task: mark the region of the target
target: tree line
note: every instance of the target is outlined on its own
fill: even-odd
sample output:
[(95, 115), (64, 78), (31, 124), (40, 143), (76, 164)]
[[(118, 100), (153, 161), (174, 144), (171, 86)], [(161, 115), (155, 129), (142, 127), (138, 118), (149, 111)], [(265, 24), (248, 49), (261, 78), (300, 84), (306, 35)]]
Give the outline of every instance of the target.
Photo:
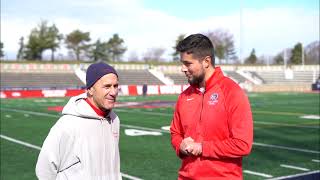
[[(55, 61), (55, 54), (63, 42), (65, 46), (74, 57), (78, 61), (88, 60), (95, 61), (101, 60), (111, 62), (119, 62), (127, 49), (124, 44), (124, 40), (116, 33), (107, 41), (103, 41), (99, 39), (92, 43), (91, 42), (90, 32), (84, 32), (78, 29), (73, 31), (68, 34), (64, 35), (58, 29), (55, 24), (49, 25), (47, 21), (45, 19), (39, 23), (37, 27), (33, 28), (28, 36), (27, 42), (25, 42), (24, 37), (21, 37), (19, 41), (19, 47), (17, 55), (17, 60), (43, 60), (43, 53), (47, 50), (51, 51), (51, 61)], [(319, 57), (320, 45), (319, 41), (315, 41), (304, 48), (299, 42), (293, 47), (280, 52), (276, 55), (272, 57), (264, 57), (266, 56), (257, 57), (255, 49), (253, 48), (249, 56), (244, 59), (243, 63), (248, 64), (302, 64), (319, 64)], [(226, 30), (222, 29), (218, 29), (202, 33), (207, 35), (212, 42), (215, 48), (215, 54), (217, 58), (217, 64), (240, 64), (241, 62), (237, 56), (234, 44), (234, 38), (232, 34)], [(147, 63), (153, 61), (163, 61), (162, 57), (166, 50), (162, 48), (149, 48), (144, 54), (142, 60)], [(172, 60), (177, 62), (179, 59), (179, 54), (175, 49), (178, 42), (185, 38), (186, 34), (180, 34), (177, 38), (173, 47)], [(133, 52), (128, 58), (128, 61), (138, 61), (139, 57)], [(3, 47), (3, 43), (0, 41), (0, 57), (4, 57)], [(283, 57), (286, 52), (287, 57)]]
[(107, 61), (113, 61), (111, 62), (119, 61), (120, 57), (125, 53), (126, 49), (124, 46), (124, 40), (120, 38), (118, 34), (114, 34), (108, 41), (104, 42), (99, 39), (95, 43), (90, 43), (91, 39), (89, 32), (84, 32), (77, 29), (66, 35), (61, 34), (58, 28), (54, 24), (50, 26), (47, 21), (41, 21), (37, 28), (32, 29), (28, 37), (28, 40), (25, 44), (23, 36), (20, 38), (19, 45), (19, 49), (17, 55), (17, 60), (37, 60), (41, 61), (43, 58), (43, 52), (47, 50), (51, 50), (51, 61), (55, 61), (55, 53), (58, 48), (60, 48), (60, 44), (64, 42), (67, 48), (75, 57), (77, 61), (83, 60), (83, 57), (89, 58), (91, 60), (96, 61), (100, 60)]

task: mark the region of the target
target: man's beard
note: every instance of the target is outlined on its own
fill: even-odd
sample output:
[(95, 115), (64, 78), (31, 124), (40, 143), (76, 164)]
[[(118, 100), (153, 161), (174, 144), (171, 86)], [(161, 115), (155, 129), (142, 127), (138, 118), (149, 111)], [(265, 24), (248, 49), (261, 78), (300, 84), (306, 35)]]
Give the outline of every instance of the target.
[(200, 85), (200, 83), (202, 83), (204, 79), (205, 75), (203, 72), (202, 74), (201, 74), (198, 76), (194, 76), (190, 79), (188, 79), (189, 84), (192, 85)]

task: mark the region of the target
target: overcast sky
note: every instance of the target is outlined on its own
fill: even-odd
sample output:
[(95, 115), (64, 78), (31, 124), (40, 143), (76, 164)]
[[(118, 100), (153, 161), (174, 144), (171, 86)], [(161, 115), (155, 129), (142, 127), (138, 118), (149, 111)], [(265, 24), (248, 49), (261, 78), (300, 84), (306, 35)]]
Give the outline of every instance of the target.
[[(178, 35), (208, 32), (217, 29), (224, 29), (234, 35), (236, 49), (238, 57), (241, 48), (244, 56), (248, 56), (253, 47), (258, 55), (274, 55), (284, 48), (293, 47), (298, 41), (306, 45), (319, 39), (319, 0), (201, 0), (197, 1), (191, 0), (70, 0), (56, 0), (52, 1), (40, 0), (1, 0), (1, 40), (4, 44), (5, 58), (15, 59), (20, 36), (24, 36), (26, 40), (32, 28), (37, 27), (41, 20), (47, 20), (50, 26), (54, 22), (62, 34), (67, 34), (76, 29), (89, 32), (93, 43), (99, 38), (106, 42), (114, 33), (118, 33), (120, 37), (124, 39), (125, 45), (128, 49), (124, 58), (136, 53), (140, 59), (149, 48), (166, 48), (166, 58), (173, 52), (173, 47)], [(242, 6), (242, 34), (240, 43), (240, 12)], [(65, 48), (60, 48), (60, 53), (66, 54)]]

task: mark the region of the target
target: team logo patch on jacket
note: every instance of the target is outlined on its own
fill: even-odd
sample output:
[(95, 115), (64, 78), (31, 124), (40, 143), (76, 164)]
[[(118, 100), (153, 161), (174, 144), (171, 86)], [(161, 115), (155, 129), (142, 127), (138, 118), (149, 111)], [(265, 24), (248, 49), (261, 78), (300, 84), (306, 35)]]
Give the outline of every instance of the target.
[(210, 98), (208, 102), (210, 105), (215, 105), (218, 101), (219, 96), (218, 93), (213, 93), (210, 97)]

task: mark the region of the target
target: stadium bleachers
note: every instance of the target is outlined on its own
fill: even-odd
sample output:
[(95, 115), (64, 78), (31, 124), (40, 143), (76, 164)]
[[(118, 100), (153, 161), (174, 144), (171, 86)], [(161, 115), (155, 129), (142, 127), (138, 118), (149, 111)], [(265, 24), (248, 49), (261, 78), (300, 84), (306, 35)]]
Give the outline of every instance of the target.
[[(257, 71), (256, 73), (264, 80), (266, 84), (292, 84), (303, 83), (308, 84), (313, 83), (314, 79), (314, 72), (310, 71), (293, 71), (292, 78), (293, 79), (287, 79), (285, 76), (285, 75), (284, 71)], [(319, 77), (319, 72), (317, 72), (316, 73)]]
[(44, 89), (48, 89), (71, 88), (81, 88), (85, 86), (83, 82), (81, 82), (79, 78), (73, 73), (37, 73), (21, 72), (17, 73), (9, 72), (1, 72), (1, 89), (35, 89), (39, 88)]
[(238, 82), (238, 83), (245, 82), (246, 80), (246, 78), (245, 78), (236, 72), (234, 71), (222, 71), (224, 72), (224, 76), (225, 75)]
[(122, 85), (141, 85), (145, 83), (149, 85), (161, 85), (165, 84), (158, 79), (158, 78), (153, 75), (147, 70), (121, 70), (117, 69), (117, 70), (119, 77), (119, 83)]
[[(76, 65), (72, 64), (11, 64), (1, 63), (1, 89), (56, 89), (65, 88), (69, 89), (76, 88), (83, 88), (85, 85), (76, 74), (76, 70), (81, 69), (85, 72), (86, 68), (89, 64), (82, 64)], [(299, 91), (311, 90), (311, 85), (319, 76), (319, 66), (315, 65), (308, 66), (291, 66), (290, 71), (284, 70), (284, 66), (223, 66), (221, 67), (225, 74), (240, 84), (243, 83), (250, 86), (255, 90), (261, 91), (265, 90), (276, 91), (281, 89), (284, 91), (298, 90)], [(123, 66), (114, 65), (119, 75), (119, 85), (141, 85), (145, 83), (149, 85), (162, 85), (168, 84), (155, 74), (150, 71), (155, 70), (161, 73), (176, 85), (183, 85), (188, 84), (187, 79), (179, 66), (160, 66), (132, 65), (128, 64)], [(252, 77), (256, 77), (263, 82), (258, 84), (252, 81)], [(289, 78), (288, 76), (287, 72), (289, 72)]]
[(253, 77), (257, 78), (257, 79), (261, 80), (262, 83), (266, 83), (266, 82), (260, 75), (259, 76), (257, 72), (253, 71), (248, 71), (252, 76)]
[(168, 77), (174, 81), (174, 84), (179, 85), (183, 85), (188, 84), (188, 83), (187, 79), (185, 75), (181, 73), (168, 73), (164, 75), (167, 77)]
[[(182, 73), (176, 72), (178, 73), (170, 73), (164, 74), (168, 77), (170, 78), (174, 81), (174, 85), (175, 84), (181, 85), (188, 84), (188, 82), (186, 76)], [(246, 80), (246, 78), (245, 78), (236, 72), (232, 71), (224, 71), (224, 74), (229, 77), (236, 81), (238, 83), (247, 81)]]

